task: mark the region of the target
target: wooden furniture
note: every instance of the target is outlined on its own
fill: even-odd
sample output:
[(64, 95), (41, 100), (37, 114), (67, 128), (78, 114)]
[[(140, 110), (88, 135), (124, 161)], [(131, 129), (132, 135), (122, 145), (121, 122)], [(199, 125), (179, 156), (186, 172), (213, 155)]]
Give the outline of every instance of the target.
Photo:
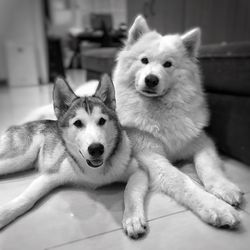
[(111, 75), (113, 67), (114, 67), (115, 63), (115, 58), (118, 51), (118, 48), (99, 48), (97, 49), (92, 49), (85, 51), (82, 52), (81, 56), (81, 60), (82, 68), (86, 70), (87, 72), (87, 80), (95, 79), (99, 79), (102, 73), (107, 73)]

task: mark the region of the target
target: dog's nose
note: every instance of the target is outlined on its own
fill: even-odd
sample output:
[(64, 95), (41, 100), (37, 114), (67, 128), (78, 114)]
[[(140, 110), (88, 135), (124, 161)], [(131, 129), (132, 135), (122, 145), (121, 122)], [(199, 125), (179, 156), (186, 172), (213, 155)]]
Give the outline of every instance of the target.
[(158, 85), (159, 81), (159, 79), (156, 75), (152, 74), (149, 74), (149, 75), (145, 77), (145, 83), (148, 88), (152, 88)]
[(94, 157), (98, 157), (102, 155), (104, 152), (104, 146), (100, 143), (95, 143), (91, 144), (88, 148), (88, 151), (90, 155)]

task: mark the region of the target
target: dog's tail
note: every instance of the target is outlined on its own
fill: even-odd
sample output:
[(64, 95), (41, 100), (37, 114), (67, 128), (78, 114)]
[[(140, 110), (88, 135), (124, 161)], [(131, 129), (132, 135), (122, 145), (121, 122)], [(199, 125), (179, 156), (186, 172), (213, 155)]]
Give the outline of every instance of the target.
[(56, 120), (56, 117), (54, 113), (53, 105), (52, 104), (48, 104), (50, 105), (47, 105), (40, 107), (33, 111), (24, 118), (20, 123), (22, 124), (28, 122), (39, 120)]

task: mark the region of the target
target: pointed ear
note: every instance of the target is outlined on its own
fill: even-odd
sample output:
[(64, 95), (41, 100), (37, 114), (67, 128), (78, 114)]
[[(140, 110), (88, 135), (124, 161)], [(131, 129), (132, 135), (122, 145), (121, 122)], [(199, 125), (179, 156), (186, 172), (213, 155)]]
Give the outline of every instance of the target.
[(61, 117), (68, 109), (72, 103), (77, 97), (74, 93), (73, 91), (66, 81), (62, 78), (57, 78), (54, 85), (53, 96), (53, 100), (54, 110), (57, 118)]
[(110, 78), (107, 74), (104, 74), (101, 79), (97, 88), (96, 92), (94, 96), (95, 96), (99, 98), (103, 101), (106, 106), (114, 110), (116, 109), (115, 93), (114, 86), (111, 79)]
[(135, 20), (128, 33), (128, 37), (127, 44), (128, 46), (132, 45), (137, 41), (138, 41), (141, 36), (150, 31), (150, 30), (146, 21), (142, 15), (138, 15)]
[(195, 28), (185, 33), (181, 36), (181, 38), (186, 49), (190, 57), (197, 57), (199, 48), (200, 47), (201, 39), (201, 29), (199, 28)]

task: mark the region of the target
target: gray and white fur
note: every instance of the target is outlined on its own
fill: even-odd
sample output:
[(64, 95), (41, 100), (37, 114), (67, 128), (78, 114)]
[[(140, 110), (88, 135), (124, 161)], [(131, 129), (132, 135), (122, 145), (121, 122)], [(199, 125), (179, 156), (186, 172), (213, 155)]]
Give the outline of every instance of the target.
[(36, 167), (39, 171), (39, 175), (24, 192), (14, 199), (0, 207), (0, 228), (4, 227), (32, 208), (37, 201), (56, 187), (67, 184), (78, 185), (94, 189), (114, 182), (127, 182), (125, 190), (124, 200), (125, 208), (123, 219), (123, 228), (130, 237), (136, 238), (146, 232), (146, 222), (144, 212), (144, 198), (148, 188), (148, 180), (147, 175), (144, 171), (139, 169), (137, 161), (134, 157), (126, 132), (122, 129), (115, 111), (116, 104), (113, 84), (108, 76), (104, 76), (93, 96), (81, 97), (76, 96), (67, 83), (62, 78), (56, 81), (53, 94), (53, 103), (56, 116), (59, 121), (45, 120), (36, 121), (10, 127), (0, 138), (0, 175), (10, 174)]

